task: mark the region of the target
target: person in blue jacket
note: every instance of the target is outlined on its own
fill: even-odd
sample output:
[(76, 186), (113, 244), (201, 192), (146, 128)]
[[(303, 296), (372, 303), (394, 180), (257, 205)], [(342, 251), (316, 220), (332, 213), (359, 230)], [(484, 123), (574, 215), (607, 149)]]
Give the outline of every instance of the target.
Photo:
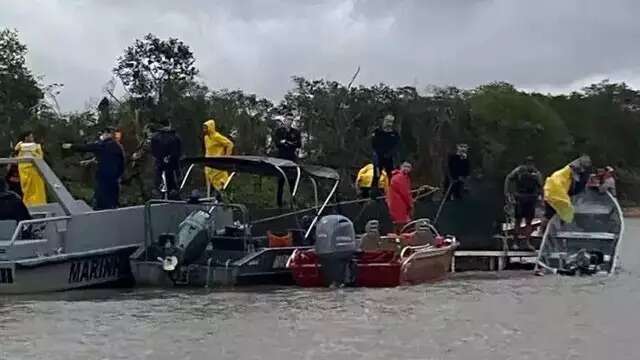
[(97, 161), (96, 182), (94, 192), (94, 196), (96, 203), (95, 210), (113, 209), (117, 208), (119, 203), (120, 179), (124, 171), (124, 152), (121, 145), (113, 138), (115, 129), (111, 128), (107, 128), (102, 133), (99, 141), (92, 143), (80, 145), (67, 143), (62, 145), (63, 149), (79, 152), (90, 152), (94, 154)]

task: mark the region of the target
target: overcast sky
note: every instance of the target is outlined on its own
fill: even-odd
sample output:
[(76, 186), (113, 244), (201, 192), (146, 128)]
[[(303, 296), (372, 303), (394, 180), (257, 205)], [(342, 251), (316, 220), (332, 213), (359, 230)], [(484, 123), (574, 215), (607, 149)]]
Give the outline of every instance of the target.
[(396, 86), (411, 85), (423, 88), (429, 85), (454, 85), (467, 88), (495, 80), (508, 81), (523, 89), (556, 92), (579, 88), (587, 83), (607, 78), (640, 87), (640, 21), (640, 1), (634, 0), (335, 0), (163, 0), (145, 1), (123, 0), (0, 0), (0, 27), (16, 28), (29, 48), (29, 63), (35, 73), (44, 76), (44, 83), (61, 82), (66, 86), (59, 98), (64, 110), (82, 110), (102, 95), (102, 87), (110, 78), (115, 60), (133, 40), (151, 32), (162, 38), (176, 37), (186, 42), (195, 54), (202, 79), (211, 88), (242, 89), (278, 101), (291, 85), (290, 76), (320, 77), (347, 82), (359, 64), (362, 69), (357, 83), (368, 84), (383, 82)]

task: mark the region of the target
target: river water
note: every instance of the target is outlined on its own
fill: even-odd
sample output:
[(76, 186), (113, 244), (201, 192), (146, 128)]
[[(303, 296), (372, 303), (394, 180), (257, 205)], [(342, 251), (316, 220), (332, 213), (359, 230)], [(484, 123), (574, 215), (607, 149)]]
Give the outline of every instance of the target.
[(223, 291), (101, 290), (24, 297), (0, 297), (0, 359), (174, 359), (178, 360), (197, 359), (386, 359), (640, 359), (640, 311), (640, 246), (636, 240), (640, 232), (640, 220), (629, 220), (623, 249), (622, 272), (609, 279), (598, 278), (534, 277), (529, 272), (477, 273), (457, 274), (446, 281), (433, 285), (380, 289), (305, 290), (293, 288), (255, 288), (247, 290)]

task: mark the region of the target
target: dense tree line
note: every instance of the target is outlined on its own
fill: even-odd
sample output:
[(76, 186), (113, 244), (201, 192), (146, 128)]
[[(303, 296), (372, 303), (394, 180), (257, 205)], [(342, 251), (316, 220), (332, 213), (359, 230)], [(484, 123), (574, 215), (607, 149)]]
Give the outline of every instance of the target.
[[(115, 80), (104, 86), (104, 97), (94, 110), (78, 113), (59, 113), (55, 101), (55, 94), (62, 86), (58, 84), (46, 85), (27, 68), (25, 61), (27, 49), (19, 40), (16, 31), (4, 30), (0, 33), (0, 145), (0, 156), (8, 156), (21, 130), (33, 129), (45, 147), (46, 158), (78, 195), (87, 197), (90, 193), (90, 170), (75, 166), (79, 159), (62, 154), (58, 145), (64, 141), (90, 141), (104, 125), (118, 126), (124, 130), (124, 148), (131, 155), (143, 139), (144, 125), (168, 119), (183, 138), (186, 156), (202, 154), (201, 124), (208, 118), (215, 118), (221, 130), (234, 140), (237, 154), (267, 154), (271, 153), (270, 134), (276, 125), (275, 115), (292, 113), (304, 137), (303, 156), (305, 162), (323, 164), (339, 169), (348, 180), (343, 182), (343, 194), (350, 194), (353, 174), (371, 158), (370, 134), (386, 113), (394, 113), (402, 140), (400, 157), (416, 163), (416, 183), (440, 184), (443, 178), (444, 160), (457, 142), (469, 143), (474, 175), (490, 181), (502, 181), (505, 174), (527, 155), (534, 155), (542, 171), (547, 174), (582, 153), (589, 153), (597, 164), (612, 165), (618, 169), (623, 196), (628, 200), (640, 200), (640, 193), (634, 193), (635, 186), (640, 182), (635, 170), (640, 169), (640, 140), (640, 93), (623, 83), (601, 82), (567, 95), (547, 95), (520, 91), (507, 83), (497, 82), (467, 90), (451, 87), (420, 90), (413, 87), (393, 88), (384, 84), (369, 86), (353, 86), (334, 81), (292, 77), (293, 86), (279, 103), (237, 90), (212, 90), (198, 80), (195, 56), (186, 44), (176, 39), (161, 40), (150, 34), (128, 47), (115, 63), (114, 76), (126, 88), (126, 95), (118, 98), (113, 92)], [(139, 163), (128, 166), (128, 172), (141, 174), (142, 183), (125, 182), (124, 202), (132, 203), (141, 201), (141, 187), (150, 187), (151, 168)]]

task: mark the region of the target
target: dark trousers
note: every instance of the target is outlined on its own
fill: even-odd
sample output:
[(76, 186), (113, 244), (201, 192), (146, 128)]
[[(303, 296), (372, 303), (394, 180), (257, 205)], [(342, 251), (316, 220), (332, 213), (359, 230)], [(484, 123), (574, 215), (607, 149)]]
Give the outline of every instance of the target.
[(445, 181), (444, 189), (449, 190), (448, 199), (451, 200), (458, 200), (463, 198), (464, 193), (465, 185), (463, 180), (451, 180), (448, 176)]
[(162, 174), (164, 173), (165, 175), (167, 190), (168, 193), (177, 192), (178, 188), (177, 182), (179, 177), (179, 166), (176, 164), (166, 163), (158, 161), (155, 166), (155, 173), (154, 184), (156, 189), (160, 190), (162, 183)]
[(386, 173), (387, 178), (390, 184), (391, 181), (392, 173), (394, 169), (394, 163), (392, 157), (385, 157), (378, 154), (374, 153), (373, 160), (374, 171), (371, 186), (372, 191), (370, 195), (373, 196), (377, 195), (380, 176), (383, 169)]
[(116, 209), (119, 203), (119, 198), (120, 186), (117, 178), (113, 179), (97, 179), (94, 197), (96, 202), (96, 206), (95, 210)]

